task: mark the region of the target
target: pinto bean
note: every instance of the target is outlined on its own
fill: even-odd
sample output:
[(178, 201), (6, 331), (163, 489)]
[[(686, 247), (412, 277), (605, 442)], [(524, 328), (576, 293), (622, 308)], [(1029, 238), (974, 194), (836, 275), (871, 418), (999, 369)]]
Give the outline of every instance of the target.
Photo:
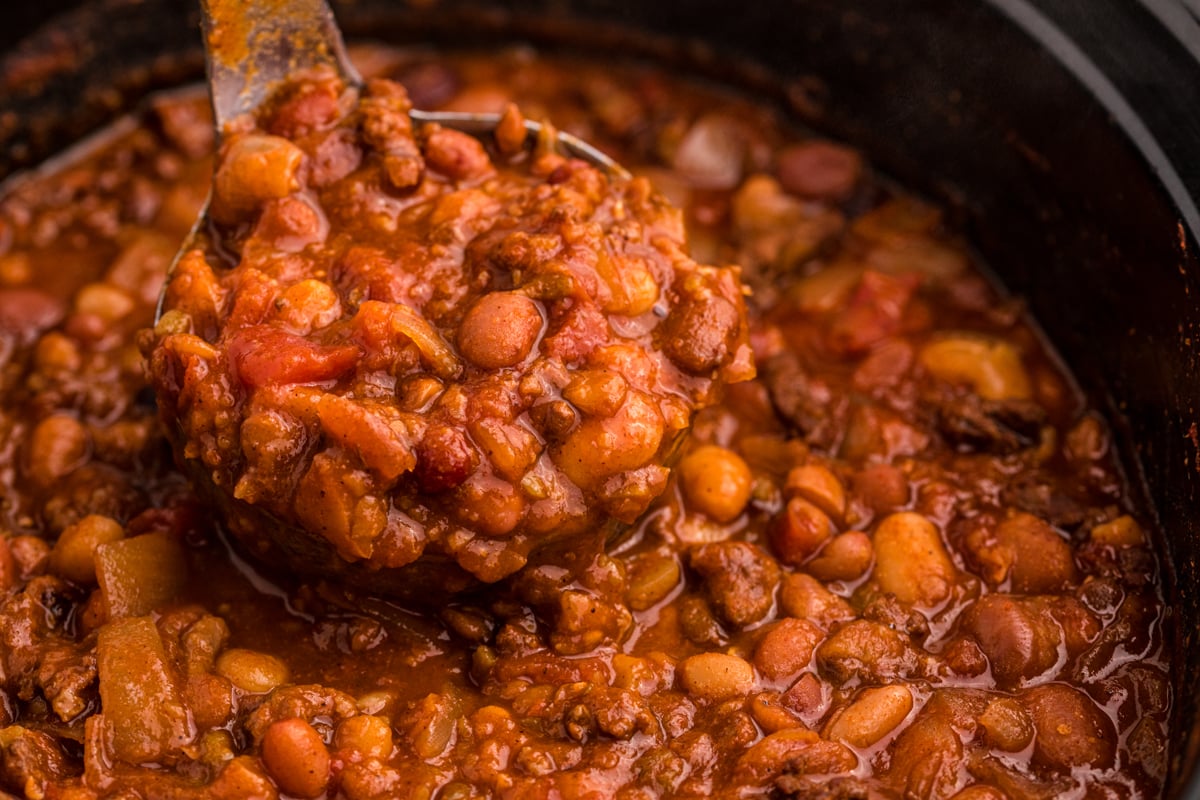
[(1033, 758), (1035, 763), (1047, 768), (1065, 771), (1078, 767), (1106, 768), (1112, 765), (1116, 751), (1117, 737), (1112, 722), (1088, 696), (1078, 689), (1062, 684), (1051, 683), (1036, 687), (1025, 693), (1020, 699), (1028, 711), (1035, 731)]
[(304, 152), (285, 138), (261, 134), (248, 134), (234, 139), (227, 145), (214, 178), (212, 212), (219, 221), (233, 223), (243, 216), (257, 211), (268, 200), (285, 197), (300, 188), (299, 172), (304, 160)]
[(715, 652), (709, 652), (690, 657), (683, 662), (680, 668), (680, 675), (683, 685), (688, 692), (703, 700), (716, 701), (747, 695), (754, 688), (756, 681), (753, 668), (748, 662), (737, 656)]
[(822, 550), (820, 554), (806, 565), (807, 570), (821, 581), (853, 581), (860, 577), (870, 568), (874, 555), (874, 550), (870, 537), (859, 531), (850, 531), (834, 537)]
[(1019, 599), (993, 593), (979, 599), (963, 614), (962, 629), (973, 636), (988, 659), (997, 684), (1005, 689), (1042, 674), (1059, 660), (1058, 649), (1062, 641), (1061, 629), (1049, 615)]
[(336, 728), (334, 741), (338, 749), (351, 751), (367, 758), (385, 759), (391, 754), (393, 747), (393, 737), (391, 727), (385, 719), (368, 714), (361, 714), (342, 721)]
[(288, 682), (290, 675), (287, 665), (281, 660), (268, 654), (241, 648), (232, 648), (224, 651), (219, 655), (215, 663), (216, 672), (229, 680), (241, 690), (253, 694), (264, 694)]
[(814, 650), (823, 638), (823, 633), (813, 623), (793, 618), (785, 618), (774, 624), (759, 642), (755, 650), (753, 660), (760, 673), (769, 680), (778, 681), (794, 676), (807, 667), (811, 661)]
[(596, 487), (614, 475), (639, 468), (650, 462), (657, 454), (664, 432), (664, 424), (661, 413), (655, 404), (639, 392), (630, 392), (621, 408), (610, 418), (585, 418), (567, 437), (554, 454), (554, 460), (572, 482), (584, 488)]
[(936, 527), (927, 518), (912, 512), (900, 512), (885, 518), (873, 534), (876, 557), (873, 577), (883, 591), (891, 593), (901, 602), (911, 604), (935, 605), (947, 598), (957, 577), (957, 571), (947, 553)]
[(835, 622), (851, 619), (855, 616), (854, 611), (845, 600), (831, 592), (810, 575), (803, 573), (792, 573), (784, 577), (780, 598), (781, 607), (790, 616), (808, 620), (823, 629), (827, 629)]
[(87, 459), (91, 445), (90, 435), (84, 425), (74, 417), (64, 414), (55, 414), (40, 421), (30, 434), (28, 472), (31, 479), (43, 487), (50, 486), (70, 473)]
[(317, 798), (324, 793), (329, 781), (330, 756), (320, 735), (309, 723), (301, 719), (291, 718), (273, 722), (264, 733), (261, 746), (263, 763), (271, 777), (285, 793), (301, 798)]
[(458, 334), (458, 344), (464, 358), (484, 369), (498, 369), (516, 365), (527, 357), (543, 328), (544, 320), (537, 302), (523, 295), (507, 292), (496, 292), (484, 296), (473, 305), (464, 318)]
[(1030, 514), (1017, 513), (1002, 522), (995, 531), (995, 537), (1000, 553), (1010, 559), (1011, 567), (1008, 573), (1013, 591), (1022, 594), (1040, 594), (1061, 591), (1076, 580), (1077, 576), (1072, 549), (1066, 539), (1042, 520)]
[(885, 686), (868, 688), (860, 692), (851, 704), (833, 716), (823, 732), (825, 738), (862, 748), (870, 747), (882, 739), (899, 726), (912, 710), (914, 703), (911, 690), (905, 684), (890, 684)]
[(980, 715), (979, 722), (983, 727), (986, 741), (990, 746), (1009, 752), (1016, 752), (1024, 749), (1032, 740), (1034, 732), (1029, 716), (1018, 700), (1007, 697), (997, 697), (990, 702), (984, 713)]
[(785, 495), (799, 496), (816, 506), (836, 523), (842, 521), (846, 507), (846, 497), (845, 490), (841, 482), (827, 466), (813, 463), (795, 467), (788, 473), (784, 486)]
[(852, 484), (853, 490), (869, 508), (878, 513), (883, 513), (896, 510), (907, 505), (910, 499), (910, 490), (907, 477), (901, 469), (889, 464), (870, 464), (853, 475)]
[(1090, 533), (1091, 540), (1100, 544), (1115, 547), (1134, 547), (1146, 544), (1145, 534), (1134, 518), (1128, 515), (1122, 515), (1108, 522), (1102, 523), (1093, 527)]

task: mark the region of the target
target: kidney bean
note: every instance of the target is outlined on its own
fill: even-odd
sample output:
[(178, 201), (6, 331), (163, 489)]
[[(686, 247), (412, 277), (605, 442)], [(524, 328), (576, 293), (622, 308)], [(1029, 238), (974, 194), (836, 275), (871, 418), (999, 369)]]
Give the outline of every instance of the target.
[(793, 618), (785, 618), (774, 624), (760, 640), (754, 652), (753, 661), (759, 672), (766, 678), (773, 681), (781, 681), (796, 675), (810, 664), (814, 650), (824, 637), (819, 628), (807, 621)]
[(801, 497), (793, 497), (776, 517), (770, 529), (770, 538), (774, 550), (785, 564), (796, 566), (803, 564), (829, 540), (834, 530), (833, 523), (826, 514), (814, 505)]

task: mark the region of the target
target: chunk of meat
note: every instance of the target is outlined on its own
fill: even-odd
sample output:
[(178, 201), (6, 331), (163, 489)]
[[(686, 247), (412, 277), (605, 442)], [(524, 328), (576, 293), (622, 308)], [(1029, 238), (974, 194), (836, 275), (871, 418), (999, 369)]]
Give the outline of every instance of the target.
[(726, 621), (738, 626), (744, 626), (761, 620), (773, 607), (775, 590), (779, 582), (780, 570), (774, 559), (760, 548), (746, 542), (721, 542), (702, 546), (692, 552), (689, 564), (703, 578), (706, 595), (716, 610)]
[(950, 444), (966, 450), (999, 454), (1015, 453), (1038, 444), (1042, 427), (1047, 421), (1046, 411), (1039, 405), (1027, 399), (987, 399), (973, 392), (949, 387), (942, 388), (924, 397), (924, 406), (934, 412), (936, 428)]

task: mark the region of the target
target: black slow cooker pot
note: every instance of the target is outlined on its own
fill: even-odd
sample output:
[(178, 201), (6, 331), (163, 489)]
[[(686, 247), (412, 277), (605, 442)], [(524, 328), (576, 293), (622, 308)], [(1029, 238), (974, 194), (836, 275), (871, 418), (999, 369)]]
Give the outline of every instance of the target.
[[(1175, 723), (1168, 797), (1200, 798), (1200, 438), (1200, 90), (1200, 9), (1195, 0), (787, 0), (751, 3), (722, 0), (519, 0), (515, 2), (346, 0), (337, 10), (348, 33), (404, 42), (522, 39), (605, 53), (616, 49), (670, 60), (772, 97), (804, 121), (866, 149), (882, 168), (950, 205), (1004, 285), (1023, 296), (1092, 399), (1114, 423), (1129, 484), (1158, 522), (1175, 660)], [(0, 12), (0, 176), (38, 162), (133, 105), (146, 92), (196, 76), (200, 65), (194, 0), (44, 0), (12, 5)]]

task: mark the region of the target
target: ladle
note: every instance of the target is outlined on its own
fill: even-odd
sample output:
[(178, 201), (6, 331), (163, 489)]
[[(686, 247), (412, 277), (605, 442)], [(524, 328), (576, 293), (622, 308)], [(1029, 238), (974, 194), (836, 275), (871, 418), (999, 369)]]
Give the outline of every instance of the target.
[[(346, 86), (359, 89), (364, 81), (349, 58), (341, 32), (326, 0), (201, 0), (201, 5), (207, 74), (217, 141), (230, 122), (259, 108), (277, 89), (298, 74), (321, 69), (332, 70)], [(494, 131), (501, 118), (500, 114), (414, 110), (409, 113), (415, 123), (432, 123), (484, 138)], [(617, 180), (631, 177), (623, 166), (583, 139), (555, 129), (556, 142), (565, 154), (590, 162)], [(194, 247), (199, 232), (208, 226), (208, 205), (178, 252), (182, 253)], [(544, 124), (530, 120), (524, 121), (529, 141), (535, 141), (543, 132)], [(158, 300), (155, 321), (163, 314), (167, 280)]]

